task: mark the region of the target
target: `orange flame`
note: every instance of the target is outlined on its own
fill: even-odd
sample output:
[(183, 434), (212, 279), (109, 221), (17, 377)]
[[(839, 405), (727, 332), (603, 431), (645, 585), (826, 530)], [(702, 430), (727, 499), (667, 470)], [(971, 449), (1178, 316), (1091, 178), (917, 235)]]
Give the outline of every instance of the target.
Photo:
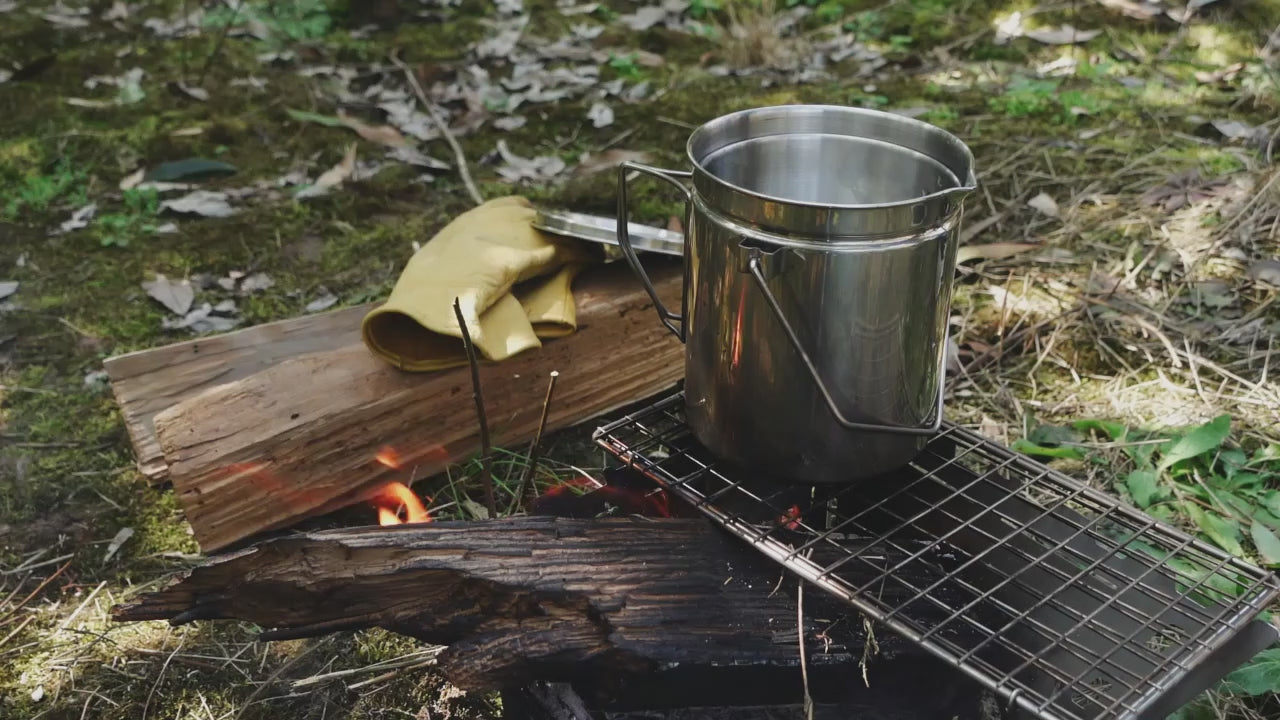
[[(391, 482), (384, 485), (370, 500), (378, 510), (379, 524), (384, 526), (408, 523), (430, 522), (432, 519), (424, 504), (410, 488), (400, 482)], [(405, 520), (400, 519), (400, 510), (404, 510)]]
[(402, 463), (399, 454), (393, 447), (387, 446), (383, 446), (375, 456), (375, 460), (380, 464), (391, 469), (401, 469)]

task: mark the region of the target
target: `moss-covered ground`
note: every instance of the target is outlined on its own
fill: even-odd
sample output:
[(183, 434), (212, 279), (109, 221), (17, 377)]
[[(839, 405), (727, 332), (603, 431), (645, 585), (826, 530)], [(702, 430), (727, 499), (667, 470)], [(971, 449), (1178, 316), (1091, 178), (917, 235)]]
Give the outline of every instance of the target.
[[(197, 560), (198, 551), (172, 494), (139, 476), (120, 414), (99, 372), (106, 357), (192, 337), (161, 325), (171, 314), (141, 290), (158, 272), (172, 278), (266, 272), (272, 286), (236, 296), (241, 327), (298, 315), (327, 291), (347, 306), (384, 298), (411, 252), (473, 201), (452, 169), (420, 182), (421, 171), (397, 162), (320, 197), (299, 199), (275, 180), (299, 170), (313, 181), (357, 141), (358, 158), (381, 158), (382, 148), (347, 129), (298, 120), (289, 109), (335, 116), (340, 102), (369, 124), (388, 121), (330, 74), (299, 71), (328, 65), (398, 84), (390, 53), (446, 84), (473, 62), (472, 47), (493, 35), (498, 7), (482, 2), (245, 2), (231, 34), (218, 29), (240, 3), (208, 3), (205, 20), (187, 32), (154, 29), (199, 7), (198, 0), (130, 3), (0, 2), (0, 282), (17, 281), (17, 291), (0, 299), (0, 719), (477, 717), (500, 712), (493, 698), (461, 695), (422, 667), (360, 685), (377, 671), (291, 690), (290, 682), (316, 673), (364, 667), (414, 651), (414, 643), (379, 631), (269, 644), (254, 641), (254, 628), (227, 623), (170, 629), (162, 623), (112, 625), (107, 608)], [(1181, 23), (1166, 13), (1143, 19), (1115, 9), (1144, 3), (1072, 2), (1041, 6), (1010, 0), (837, 0), (764, 10), (743, 0), (694, 0), (683, 14), (693, 31), (629, 28), (624, 19), (640, 5), (613, 0), (571, 17), (550, 0), (527, 0), (523, 46), (547, 46), (579, 25), (602, 28), (593, 46), (610, 49), (597, 81), (650, 82), (647, 96), (631, 104), (613, 100), (614, 122), (598, 129), (586, 119), (591, 100), (577, 96), (521, 108), (526, 124), (503, 133), (490, 120), (458, 138), (484, 196), (515, 194), (588, 212), (614, 213), (613, 175), (573, 173), (580, 160), (618, 150), (646, 153), (651, 164), (681, 168), (688, 129), (725, 112), (758, 105), (806, 102), (907, 110), (956, 133), (975, 151), (982, 188), (966, 202), (966, 245), (1034, 243), (1018, 252), (979, 251), (958, 269), (953, 326), (958, 352), (947, 416), (1004, 443), (1029, 439), (1059, 467), (1214, 540), (1180, 504), (1159, 504), (1124, 478), (1137, 461), (1104, 437), (1061, 446), (1043, 429), (1095, 418), (1147, 430), (1180, 428), (1230, 414), (1230, 437), (1219, 444), (1258, 457), (1262, 487), (1280, 491), (1280, 472), (1265, 448), (1280, 441), (1280, 337), (1280, 193), (1274, 164), (1280, 108), (1280, 5), (1262, 0), (1208, 3)], [(134, 170), (191, 158), (228, 163), (236, 173), (193, 182), (206, 190), (246, 189), (231, 217), (178, 216), (159, 207), (183, 193), (120, 189)], [(865, 76), (860, 54), (829, 65), (821, 78), (777, 70), (734, 76), (711, 71), (725, 60), (820, 43), (832, 29), (850, 32), (886, 64)], [(507, 183), (492, 154), (501, 137), (520, 157), (559, 155), (570, 169), (552, 181)], [(1221, 692), (1199, 700), (1196, 717), (1277, 716), (1266, 698)], [(796, 13), (795, 31), (725, 32), (727, 1), (743, 12)], [(1051, 44), (1001, 31), (1019, 11), (1025, 29), (1071, 26), (1098, 33), (1083, 43)], [(601, 461), (577, 433), (548, 439), (548, 457), (586, 469)], [(670, 193), (639, 183), (635, 214), (659, 224), (679, 209)], [(477, 465), (462, 458), (451, 479), (427, 479), (423, 487), (468, 486)], [(1255, 561), (1270, 559), (1245, 524), (1239, 551)], [(89, 202), (97, 211), (83, 228), (59, 229)], [(449, 146), (435, 138), (419, 148), (453, 164)], [(134, 534), (106, 561), (107, 546), (123, 527)], [(500, 58), (483, 60), (496, 82), (506, 71)], [(133, 67), (144, 71), (138, 83), (93, 80), (125, 77)], [(216, 284), (196, 299), (217, 303)], [(458, 124), (465, 105), (448, 105)], [(179, 83), (208, 93), (194, 98)]]

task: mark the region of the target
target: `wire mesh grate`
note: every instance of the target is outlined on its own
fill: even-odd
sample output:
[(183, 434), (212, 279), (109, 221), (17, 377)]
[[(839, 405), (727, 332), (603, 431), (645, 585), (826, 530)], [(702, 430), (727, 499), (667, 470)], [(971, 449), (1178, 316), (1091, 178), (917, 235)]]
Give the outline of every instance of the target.
[(873, 483), (835, 487), (780, 485), (722, 465), (696, 442), (684, 421), (682, 392), (598, 428), (594, 438), (599, 445), (694, 506), (769, 557), (951, 663), (1025, 711), (1052, 720), (1141, 717), (1200, 664), (1209, 662), (1280, 593), (1277, 578), (1047, 467), (948, 423), (908, 466)]

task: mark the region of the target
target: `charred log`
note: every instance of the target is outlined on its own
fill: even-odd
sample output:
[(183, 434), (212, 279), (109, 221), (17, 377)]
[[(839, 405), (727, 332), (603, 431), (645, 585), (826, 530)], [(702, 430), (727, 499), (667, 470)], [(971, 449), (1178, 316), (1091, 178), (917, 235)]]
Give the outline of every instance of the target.
[[(799, 658), (794, 581), (704, 520), (635, 518), (581, 520), (546, 517), (521, 517), (475, 523), (448, 522), (325, 531), (278, 538), (209, 560), (166, 588), (112, 609), (117, 621), (168, 620), (173, 624), (220, 619), (246, 620), (270, 629), (264, 639), (294, 638), (375, 626), (448, 647), (439, 663), (450, 681), (465, 689), (497, 689), (537, 681), (593, 681), (604, 687), (626, 674), (651, 673), (665, 667), (797, 666)], [(861, 618), (845, 605), (820, 593), (810, 593), (805, 601), (806, 647), (810, 668), (857, 663), (862, 658), (865, 638)], [(877, 637), (881, 658), (916, 652), (883, 630)]]

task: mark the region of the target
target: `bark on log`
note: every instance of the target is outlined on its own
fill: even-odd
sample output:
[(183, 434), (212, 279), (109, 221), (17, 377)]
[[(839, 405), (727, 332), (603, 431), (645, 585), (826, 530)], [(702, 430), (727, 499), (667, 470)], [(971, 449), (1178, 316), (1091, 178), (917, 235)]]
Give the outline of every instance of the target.
[[(326, 513), (361, 500), (393, 476), (375, 457), (390, 447), (402, 467), (415, 467), (418, 477), (431, 475), (477, 451), (479, 440), (468, 367), (420, 375), (400, 372), (375, 357), (361, 344), (286, 361), (234, 382), (211, 388), (156, 415), (153, 423), (169, 467), (169, 478), (203, 551), (222, 550), (258, 533), (288, 526), (303, 518)], [(683, 347), (656, 319), (647, 295), (626, 266), (615, 264), (585, 273), (575, 286), (579, 331), (500, 363), (481, 366), (481, 378), (494, 445), (522, 442), (531, 437), (539, 422), (548, 373), (559, 370), (556, 395), (546, 426), (553, 430), (575, 425), (673, 386), (683, 375)], [(656, 286), (666, 302), (679, 305), (680, 264), (659, 259), (649, 264)]]
[[(375, 626), (430, 642), (450, 645), (438, 660), (450, 681), (465, 689), (494, 689), (541, 681), (586, 681), (606, 687), (625, 674), (673, 667), (795, 666), (799, 663), (795, 585), (781, 570), (703, 520), (632, 518), (582, 520), (546, 517), (519, 517), (475, 523), (445, 522), (316, 532), (274, 539), (212, 559), (161, 591), (149, 593), (111, 611), (116, 621), (237, 619), (272, 628), (266, 638), (294, 638)], [(810, 670), (836, 664), (856, 665), (862, 656), (865, 637), (860, 617), (849, 607), (818, 591), (805, 596), (806, 652)], [(897, 637), (881, 631), (877, 636), (882, 658), (917, 654)]]
[(104, 365), (133, 446), (139, 471), (155, 485), (168, 480), (168, 465), (155, 433), (153, 421), (156, 414), (211, 387), (235, 381), (299, 355), (334, 350), (360, 343), (360, 320), (376, 305), (372, 303), (324, 313), (274, 322), (222, 334), (129, 353), (108, 358)]

